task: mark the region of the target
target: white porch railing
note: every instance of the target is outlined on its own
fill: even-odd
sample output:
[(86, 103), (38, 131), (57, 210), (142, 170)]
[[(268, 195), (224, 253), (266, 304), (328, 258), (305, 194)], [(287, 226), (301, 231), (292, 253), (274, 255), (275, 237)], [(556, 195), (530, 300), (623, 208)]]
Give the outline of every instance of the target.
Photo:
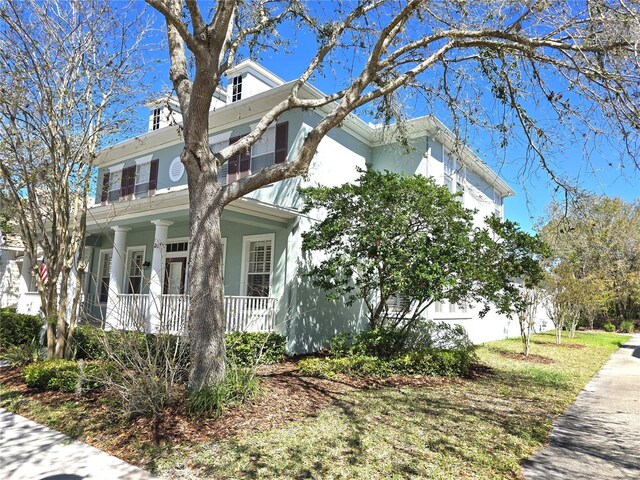
[[(275, 327), (275, 319), (277, 299), (272, 297), (224, 296), (224, 306), (227, 332), (240, 331), (258, 332), (263, 331), (273, 331)], [(164, 331), (171, 333), (181, 333), (186, 331), (186, 324), (189, 308), (189, 295), (166, 294), (161, 296), (161, 321), (160, 328)], [(149, 300), (147, 295), (120, 295), (122, 306), (123, 304), (122, 314), (131, 313), (135, 318), (127, 320), (122, 324), (130, 325), (135, 328), (140, 325), (144, 325), (144, 318), (140, 324), (140, 313), (145, 312)], [(138, 297), (145, 297), (144, 303), (140, 302)]]
[(277, 299), (272, 297), (225, 296), (225, 305), (226, 327), (226, 332), (241, 331), (259, 332), (262, 331), (273, 331), (275, 328), (275, 318)]
[(170, 333), (182, 333), (185, 329), (189, 306), (189, 295), (173, 294), (163, 294), (161, 302), (161, 329)]
[(117, 294), (117, 301), (116, 310), (119, 321), (118, 328), (128, 330), (137, 330), (146, 331), (146, 326), (148, 295), (140, 294)]

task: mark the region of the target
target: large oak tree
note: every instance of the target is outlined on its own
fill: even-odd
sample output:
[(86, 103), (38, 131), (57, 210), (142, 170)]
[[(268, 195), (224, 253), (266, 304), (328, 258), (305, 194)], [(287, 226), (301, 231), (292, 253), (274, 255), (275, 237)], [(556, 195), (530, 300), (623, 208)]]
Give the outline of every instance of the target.
[[(517, 129), (525, 136), (532, 158), (536, 158), (560, 184), (564, 182), (551, 167), (547, 155), (560, 127), (544, 128), (552, 122), (577, 133), (598, 132), (617, 133), (629, 154), (635, 154), (638, 129), (638, 39), (640, 35), (638, 1), (499, 1), (361, 0), (349, 2), (278, 2), (270, 0), (224, 0), (203, 3), (196, 0), (146, 0), (165, 18), (171, 67), (169, 74), (183, 114), (184, 149), (181, 157), (187, 171), (190, 200), (191, 255), (189, 266), (191, 300), (189, 319), (192, 361), (190, 388), (199, 389), (219, 380), (224, 374), (224, 324), (220, 216), (226, 205), (259, 187), (306, 173), (322, 138), (355, 110), (367, 108), (387, 121), (401, 113), (396, 98), (412, 89), (430, 106), (448, 108), (454, 121), (492, 129), (506, 143)], [(240, 57), (275, 44), (280, 48), (298, 32), (315, 38), (315, 47), (306, 66), (291, 65), (300, 72), (287, 98), (272, 108), (249, 134), (215, 155), (209, 145), (209, 109), (212, 97), (224, 74)], [(254, 144), (280, 115), (294, 109), (311, 109), (324, 106), (326, 114), (308, 133), (295, 157), (223, 186), (217, 174), (226, 160)], [(301, 87), (327, 70), (335, 69), (344, 74), (336, 89), (318, 98), (302, 98)], [(485, 107), (502, 114), (485, 117)]]

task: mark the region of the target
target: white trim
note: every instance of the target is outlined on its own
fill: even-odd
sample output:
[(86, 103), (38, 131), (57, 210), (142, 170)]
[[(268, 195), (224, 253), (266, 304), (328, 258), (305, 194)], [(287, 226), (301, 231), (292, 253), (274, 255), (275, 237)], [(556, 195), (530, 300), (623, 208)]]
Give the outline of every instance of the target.
[[(144, 264), (146, 260), (146, 245), (141, 245), (139, 246), (130, 246), (126, 248), (126, 252), (124, 270), (124, 277), (121, 283), (121, 292), (124, 293), (128, 290), (127, 287), (127, 281), (129, 277), (130, 263), (130, 252), (133, 251), (143, 250), (143, 256), (142, 263)], [(145, 284), (145, 278), (144, 267), (141, 267), (142, 271), (141, 272), (142, 274), (140, 290), (140, 294), (142, 294), (142, 291)]]
[(275, 247), (275, 233), (267, 233), (269, 234), (264, 234), (243, 236), (242, 259), (241, 264), (240, 291), (242, 296), (247, 296), (247, 290), (248, 284), (247, 280), (248, 270), (248, 249), (251, 242), (269, 240), (271, 241), (271, 257), (269, 283), (269, 296), (272, 296), (273, 282)]
[[(190, 244), (189, 237), (186, 236), (182, 237), (168, 238), (165, 243), (165, 258), (175, 258), (186, 257), (188, 261), (190, 250)], [(174, 243), (187, 243), (187, 250), (178, 252), (167, 252), (166, 247), (170, 244)], [(186, 276), (185, 281), (186, 283)]]
[[(227, 237), (222, 237), (223, 255), (223, 267), (222, 265), (223, 273), (223, 280), (225, 276), (226, 263), (227, 243)], [(272, 248), (273, 250), (273, 245)]]
[(136, 166), (142, 164), (150, 162), (153, 158), (153, 154), (150, 154), (143, 157), (137, 158), (135, 161)]
[(225, 132), (209, 136), (209, 144), (213, 145), (220, 142), (227, 141), (229, 140), (232, 134), (232, 130), (227, 131), (229, 132)]
[[(102, 278), (102, 270), (104, 266), (104, 256), (107, 254), (111, 256), (110, 264), (113, 260), (113, 248), (106, 249), (99, 249), (98, 268), (96, 278), (96, 282), (94, 296), (96, 299), (98, 304), (106, 306), (108, 302), (109, 290), (109, 286), (107, 282), (107, 302), (100, 302), (100, 290)], [(111, 271), (112, 265), (109, 266), (109, 272)]]
[(124, 163), (124, 162), (117, 165), (112, 166), (108, 167), (109, 172), (110, 174), (113, 173), (124, 170), (123, 169), (125, 164)]

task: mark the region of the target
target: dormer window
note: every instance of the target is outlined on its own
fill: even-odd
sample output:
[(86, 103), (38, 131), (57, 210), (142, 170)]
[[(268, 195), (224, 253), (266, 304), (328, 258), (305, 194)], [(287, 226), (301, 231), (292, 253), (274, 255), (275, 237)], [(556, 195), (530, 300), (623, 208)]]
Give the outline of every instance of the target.
[(160, 127), (161, 112), (162, 110), (161, 108), (157, 108), (153, 110), (152, 130), (158, 130)]
[(234, 102), (241, 100), (242, 96), (242, 77), (243, 76), (240, 75), (233, 77), (232, 84), (232, 96), (231, 101)]

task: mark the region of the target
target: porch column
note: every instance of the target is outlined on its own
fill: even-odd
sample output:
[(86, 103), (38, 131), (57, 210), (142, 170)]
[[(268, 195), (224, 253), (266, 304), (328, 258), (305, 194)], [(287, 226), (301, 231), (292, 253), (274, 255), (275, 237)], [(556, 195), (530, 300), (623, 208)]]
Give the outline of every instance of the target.
[(32, 263), (29, 255), (25, 250), (23, 257), (21, 271), (19, 286), (19, 295), (21, 296), (29, 291), (29, 286), (31, 282), (31, 267)]
[(105, 329), (111, 329), (118, 328), (121, 324), (121, 320), (118, 313), (119, 300), (118, 296), (121, 292), (125, 269), (126, 253), (126, 236), (130, 228), (113, 226), (114, 236), (109, 285), (109, 292), (107, 304), (106, 320)]
[(161, 324), (161, 316), (164, 266), (164, 262), (166, 247), (166, 243), (168, 236), (168, 229), (174, 222), (163, 220), (155, 220), (150, 222), (155, 225), (155, 230), (150, 278), (149, 285), (149, 309), (147, 329), (152, 332), (159, 330)]

